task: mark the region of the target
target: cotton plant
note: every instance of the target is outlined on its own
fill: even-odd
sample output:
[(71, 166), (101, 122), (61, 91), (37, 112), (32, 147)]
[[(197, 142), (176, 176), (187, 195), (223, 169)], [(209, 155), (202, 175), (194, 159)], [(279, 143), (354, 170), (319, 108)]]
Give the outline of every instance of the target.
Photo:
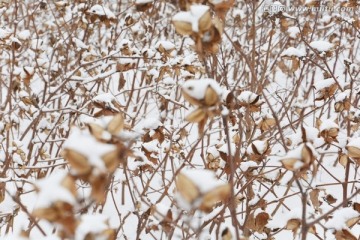
[(221, 98), (222, 90), (216, 81), (212, 79), (200, 79), (198, 80), (189, 80), (185, 82), (182, 86), (182, 93), (185, 99), (193, 105), (198, 106), (195, 110), (186, 116), (186, 121), (197, 123), (200, 135), (204, 130), (205, 125), (208, 119), (213, 117), (219, 114), (219, 106)]
[(66, 173), (66, 171), (59, 171), (50, 176), (50, 177), (37, 182), (36, 189), (38, 193), (38, 197), (33, 214), (36, 217), (61, 225), (65, 236), (70, 236), (75, 233), (76, 225), (75, 210), (76, 212), (78, 198), (77, 191), (74, 178)]
[[(76, 215), (76, 211), (80, 209), (80, 200), (76, 185), (76, 180), (81, 180), (88, 183), (91, 188), (90, 200), (102, 204), (104, 203), (109, 182), (112, 175), (121, 164), (125, 164), (125, 158), (129, 151), (127, 143), (121, 139), (120, 134), (124, 126), (124, 119), (120, 113), (112, 117), (108, 117), (100, 123), (88, 123), (87, 127), (82, 129), (74, 127), (63, 146), (62, 156), (67, 160), (71, 168), (69, 173), (63, 170), (53, 174), (49, 177), (37, 182), (36, 185), (39, 200), (36, 204), (33, 214), (34, 216), (48, 221), (60, 225), (63, 230), (59, 233), (64, 237), (74, 237), (80, 240), (89, 238), (90, 236), (103, 239), (113, 239), (115, 236), (113, 230), (105, 224), (101, 230), (97, 231), (92, 228), (89, 233), (84, 232), (85, 217), (80, 221)], [(95, 220), (96, 216), (91, 219)]]
[(211, 16), (210, 7), (205, 5), (191, 4), (184, 8), (188, 8), (188, 11), (183, 11), (179, 12), (172, 18), (172, 22), (177, 32), (182, 35), (190, 35), (195, 42), (195, 48), (197, 52), (201, 56), (204, 54), (212, 53), (216, 53), (218, 50), (218, 45), (221, 41), (221, 37), (223, 30), (223, 22), (218, 18), (220, 17), (224, 18), (226, 12), (231, 6), (233, 2), (229, 1), (232, 2), (220, 7), (216, 8), (219, 4), (214, 4), (216, 12), (222, 14), (218, 14), (213, 19)]
[(73, 170), (74, 176), (89, 183), (92, 187), (92, 197), (99, 202), (103, 202), (105, 198), (106, 187), (107, 187), (110, 175), (116, 170), (121, 163), (125, 163), (126, 155), (131, 152), (128, 148), (127, 143), (123, 143), (119, 135), (124, 126), (124, 120), (121, 114), (117, 114), (107, 122), (105, 121), (105, 126), (95, 123), (89, 123), (87, 129), (82, 129), (74, 128), (64, 145), (62, 155), (69, 163)]

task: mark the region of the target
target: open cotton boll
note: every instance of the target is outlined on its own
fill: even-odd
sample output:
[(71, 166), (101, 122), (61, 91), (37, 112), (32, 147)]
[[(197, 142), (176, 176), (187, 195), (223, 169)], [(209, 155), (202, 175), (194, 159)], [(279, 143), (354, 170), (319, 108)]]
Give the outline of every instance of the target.
[(330, 130), (328, 129), (334, 128), (338, 129), (339, 127), (337, 123), (336, 123), (331, 119), (326, 119), (325, 121), (324, 119), (320, 125), (319, 130), (321, 132), (325, 130)]
[(243, 93), (242, 91), (238, 97), (238, 100), (242, 102), (248, 103), (249, 104), (255, 101), (258, 96), (258, 95), (250, 91), (243, 91)]
[(306, 54), (303, 50), (299, 50), (299, 49), (292, 47), (290, 47), (284, 51), (281, 55), (281, 56), (292, 57), (300, 57), (298, 58), (306, 56)]
[(213, 171), (209, 170), (201, 169), (186, 169), (181, 171), (177, 177), (176, 184), (177, 191), (180, 193), (177, 196), (177, 201), (180, 205), (186, 209), (192, 209), (196, 208), (200, 210), (208, 213), (212, 211), (215, 204), (219, 202), (223, 201), (229, 197), (231, 188), (230, 185), (218, 179)]
[(68, 149), (73, 150), (81, 154), (86, 157), (90, 164), (91, 165), (99, 169), (99, 170), (106, 171), (105, 165), (101, 157), (110, 152), (115, 150), (117, 148), (113, 145), (102, 143), (98, 141), (92, 136), (88, 130), (82, 131), (77, 128), (72, 128), (72, 132), (68, 138), (65, 142), (63, 146), (64, 149)]
[(97, 5), (92, 6), (88, 12), (91, 13), (95, 14), (99, 16), (105, 16), (109, 19), (116, 19), (116, 17), (114, 13), (109, 9), (103, 6), (97, 4)]
[(335, 212), (333, 216), (325, 225), (328, 229), (333, 229), (337, 230), (346, 229), (347, 227), (347, 221), (348, 221), (353, 218), (356, 218), (360, 216), (359, 212), (358, 212), (351, 208), (344, 208), (336, 211)]
[(202, 5), (192, 5), (189, 12), (180, 12), (175, 15), (172, 20), (175, 21), (191, 23), (192, 31), (195, 32), (199, 32), (199, 21), (202, 16), (207, 12), (208, 12), (210, 8), (208, 6)]
[(183, 91), (191, 97), (200, 100), (204, 99), (206, 91), (209, 86), (220, 96), (222, 95), (222, 89), (219, 85), (215, 80), (206, 78), (206, 79), (193, 80), (189, 80), (185, 82), (182, 86)]
[(157, 44), (155, 46), (155, 48), (159, 48), (161, 46), (166, 50), (170, 50), (175, 49), (175, 45), (171, 42), (169, 41), (165, 41), (164, 40), (157, 42)]
[(202, 193), (203, 194), (216, 188), (223, 185), (225, 183), (219, 180), (218, 180), (214, 172), (210, 170), (198, 169), (185, 169), (187, 170), (182, 170), (181, 173), (191, 180), (198, 188), (201, 194)]
[(320, 52), (325, 52), (331, 50), (333, 48), (333, 44), (327, 41), (317, 40), (319, 41), (314, 41), (310, 43), (310, 46), (314, 49), (315, 49)]
[(36, 186), (39, 188), (39, 192), (38, 199), (36, 202), (36, 208), (45, 208), (50, 207), (54, 203), (58, 201), (65, 202), (71, 204), (75, 204), (76, 200), (72, 193), (68, 189), (62, 185), (62, 183), (68, 172), (61, 170), (55, 172), (47, 178), (40, 180), (36, 182)]

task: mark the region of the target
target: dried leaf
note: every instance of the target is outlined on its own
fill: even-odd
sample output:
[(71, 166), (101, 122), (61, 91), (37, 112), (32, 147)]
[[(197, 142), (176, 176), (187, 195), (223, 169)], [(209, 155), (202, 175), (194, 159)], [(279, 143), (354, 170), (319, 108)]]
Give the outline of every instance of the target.
[(353, 207), (353, 209), (360, 213), (360, 203), (354, 202)]
[(318, 0), (313, 0), (311, 1), (306, 1), (305, 6), (310, 7), (308, 8), (315, 7), (320, 7), (320, 1)]
[(338, 200), (331, 195), (331, 194), (328, 194), (325, 198), (324, 200), (329, 204), (333, 204)]
[(346, 223), (347, 227), (352, 228), (353, 226), (359, 222), (360, 218), (360, 217), (356, 217), (352, 218), (346, 221)]
[(258, 124), (258, 128), (260, 128), (262, 132), (269, 130), (276, 125), (276, 120), (272, 118), (265, 118)]
[(312, 225), (309, 229), (309, 233), (313, 233), (311, 234), (317, 235), (316, 229), (315, 225)]
[(309, 196), (310, 194), (310, 199), (315, 209), (315, 210), (319, 210), (320, 204), (319, 198), (319, 194), (320, 190), (318, 189), (314, 189), (310, 192)]
[(6, 183), (4, 182), (0, 182), (0, 203), (2, 203), (4, 201), (5, 197), (5, 191)]
[(210, 11), (206, 11), (200, 18), (198, 23), (199, 29), (199, 30), (201, 33), (205, 32), (210, 29), (211, 25), (212, 27), (211, 15)]
[(299, 219), (292, 219), (288, 220), (288, 221), (286, 225), (286, 229), (289, 230), (291, 230), (294, 234), (295, 235), (299, 228), (301, 224), (301, 220)]
[(173, 24), (177, 33), (181, 35), (191, 35), (192, 33), (192, 24), (190, 22), (180, 21), (172, 21)]
[(117, 113), (109, 123), (107, 127), (107, 129), (112, 135), (116, 135), (120, 133), (123, 130), (124, 126), (124, 119), (121, 113), (118, 114)]
[(94, 123), (90, 123), (86, 126), (88, 126), (90, 132), (97, 140), (101, 140), (103, 137), (104, 129), (99, 125)]
[(108, 179), (107, 174), (100, 174), (102, 175), (95, 176), (91, 176), (91, 178), (89, 180), (91, 187), (91, 196), (96, 202), (101, 204), (105, 202), (106, 196), (108, 183)]
[(212, 106), (219, 102), (219, 97), (216, 91), (210, 86), (208, 86), (205, 93), (205, 105), (208, 106)]
[(102, 230), (101, 235), (99, 239), (109, 240), (113, 240), (116, 239), (116, 231), (113, 229), (107, 229), (103, 231)]
[(342, 153), (340, 154), (339, 155), (338, 160), (341, 165), (345, 168), (346, 167), (349, 160), (348, 156), (346, 154)]
[(199, 122), (198, 123), (198, 133), (200, 137), (203, 133), (205, 128), (205, 127), (208, 117), (209, 116), (205, 116), (205, 118), (204, 118)]
[(187, 92), (182, 89), (182, 94), (184, 97), (184, 99), (191, 103), (193, 105), (202, 105), (201, 101), (192, 97), (186, 93)]
[(268, 221), (270, 218), (269, 214), (265, 212), (260, 212), (262, 213), (257, 214), (255, 218), (255, 221), (256, 231), (260, 233), (263, 233), (265, 227), (268, 222)]
[(56, 210), (52, 208), (38, 208), (40, 209), (36, 209), (32, 212), (33, 216), (37, 217), (38, 218), (45, 219), (49, 221), (54, 221), (56, 220), (58, 215)]
[(65, 220), (69, 220), (69, 216), (71, 218), (73, 215), (73, 206), (66, 202), (60, 201), (58, 201), (54, 203), (49, 207), (47, 208), (43, 208), (35, 209), (32, 214), (36, 217), (40, 218), (45, 219), (52, 222), (61, 222)]
[(176, 187), (179, 192), (184, 199), (189, 203), (191, 203), (197, 198), (198, 198), (200, 193), (199, 190), (195, 184), (187, 177), (183, 174), (179, 173), (179, 174), (177, 177), (176, 183)]
[(345, 229), (341, 229), (343, 230), (339, 230), (335, 232), (335, 239), (338, 240), (357, 240), (357, 239), (352, 233)]
[(302, 150), (301, 155), (303, 162), (307, 165), (311, 164), (314, 160), (314, 157), (311, 149), (305, 144)]
[(203, 109), (199, 108), (197, 109), (192, 112), (187, 116), (186, 116), (185, 120), (190, 122), (197, 123), (198, 123), (206, 118), (207, 114), (206, 113)]
[(300, 60), (298, 58), (294, 58), (292, 59), (291, 72), (294, 72), (299, 69), (300, 65)]
[(153, 3), (151, 2), (146, 2), (144, 3), (136, 3), (135, 6), (137, 11), (144, 12), (149, 9), (153, 6)]
[(111, 173), (115, 171), (119, 165), (119, 161), (120, 163), (118, 156), (118, 150), (114, 150), (102, 156), (102, 160), (104, 161), (106, 167)]
[(165, 217), (160, 223), (160, 225), (161, 225), (164, 232), (166, 233), (170, 233), (173, 228), (172, 225), (173, 217), (171, 209), (170, 208), (167, 212), (166, 216)]
[(296, 170), (295, 168), (295, 164), (300, 160), (298, 159), (292, 158), (289, 158), (281, 160), (281, 162), (285, 168), (292, 171)]
[(352, 146), (346, 146), (346, 148), (348, 152), (348, 156), (351, 158), (360, 158), (360, 149), (356, 147)]
[(322, 123), (321, 119), (320, 118), (316, 118), (316, 128), (319, 129), (320, 129), (320, 127)]
[(85, 156), (73, 150), (69, 149), (64, 149), (62, 152), (62, 156), (66, 159), (74, 170), (80, 175), (85, 175), (89, 173), (90, 173), (91, 169), (92, 169), (90, 164)]
[(205, 212), (210, 212), (215, 204), (218, 202), (226, 200), (229, 197), (231, 189), (230, 185), (226, 184), (225, 184), (214, 189), (204, 195), (202, 202), (199, 208), (201, 210)]
[(75, 198), (77, 194), (77, 189), (74, 177), (70, 175), (66, 175), (62, 181), (61, 182), (61, 186), (65, 187), (71, 194), (72, 192), (72, 194)]
[(226, 228), (222, 231), (221, 236), (222, 240), (232, 240), (233, 238), (231, 233), (229, 229), (227, 228)]

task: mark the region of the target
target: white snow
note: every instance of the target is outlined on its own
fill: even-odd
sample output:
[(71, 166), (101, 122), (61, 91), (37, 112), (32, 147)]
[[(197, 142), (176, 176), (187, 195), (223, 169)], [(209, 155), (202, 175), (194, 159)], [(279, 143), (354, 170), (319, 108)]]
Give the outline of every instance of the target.
[[(290, 159), (294, 159), (298, 160), (293, 167), (295, 170), (299, 169), (304, 165), (302, 157), (302, 151), (305, 146), (304, 142), (303, 144), (300, 145), (296, 147), (296, 148), (289, 151), (288, 151), (286, 155), (279, 160), (283, 160)], [(317, 157), (317, 153), (311, 144), (307, 143), (306, 142), (306, 146), (311, 150), (314, 157)]]
[(204, 194), (220, 186), (224, 185), (224, 182), (218, 180), (214, 172), (210, 170), (202, 169), (184, 169), (180, 172), (183, 174), (193, 182), (198, 188), (201, 194)]
[(23, 70), (28, 74), (33, 75), (35, 71), (35, 68), (33, 67), (26, 66), (28, 67), (24, 67)]
[(211, 146), (213, 147), (209, 147), (206, 152), (209, 154), (211, 154), (214, 158), (218, 158), (219, 156), (219, 152), (216, 148), (215, 146)]
[(335, 95), (335, 99), (337, 102), (342, 101), (344, 100), (350, 96), (350, 92), (352, 92), (348, 89), (343, 92), (339, 93)]
[(90, 47), (84, 43), (84, 42), (79, 39), (74, 37), (73, 39), (72, 39), (75, 44), (75, 45), (79, 50), (82, 49), (87, 49)]
[(320, 52), (325, 52), (331, 50), (333, 48), (333, 44), (327, 41), (317, 40), (319, 41), (314, 41), (310, 43), (310, 46), (314, 49), (315, 49)]
[(250, 91), (243, 91), (243, 93), (242, 91), (238, 97), (237, 97), (240, 102), (243, 102), (249, 104), (255, 101), (255, 100), (258, 96), (258, 95)]
[[(262, 154), (268, 149), (268, 145), (267, 141), (257, 140), (253, 141), (252, 143), (256, 148), (259, 153)], [(248, 148), (248, 152), (251, 153), (253, 153), (251, 145)]]
[(149, 3), (155, 1), (153, 0), (136, 0), (135, 3), (136, 4), (144, 4)]
[(204, 99), (206, 91), (209, 86), (221, 97), (222, 91), (221, 87), (219, 85), (215, 80), (207, 78), (202, 79), (194, 80), (189, 80), (182, 84), (182, 88), (187, 94), (196, 99), (200, 100)]
[(194, 32), (199, 32), (199, 21), (204, 14), (209, 11), (209, 7), (204, 5), (191, 5), (190, 10), (191, 11), (186, 12), (182, 11), (178, 13), (174, 16), (172, 20), (175, 21), (186, 22), (191, 24), (193, 33)]
[(116, 100), (115, 96), (110, 93), (102, 93), (104, 94), (100, 94), (93, 98), (92, 100), (95, 102), (101, 103), (105, 103), (105, 104), (113, 109), (117, 109), (116, 108), (113, 104), (112, 102), (114, 101), (117, 102), (117, 98)]
[[(220, 147), (218, 149), (219, 152), (222, 152), (228, 155), (229, 154), (228, 151), (228, 144), (226, 143), (224, 144)], [(234, 156), (236, 152), (236, 144), (232, 143), (230, 143), (230, 147), (231, 155)]]
[(160, 151), (159, 148), (159, 142), (156, 138), (155, 140), (153, 140), (149, 142), (143, 143), (142, 145), (148, 152), (152, 152), (157, 153)]
[(298, 49), (293, 47), (290, 47), (286, 49), (281, 55), (282, 56), (291, 57), (295, 56), (293, 57), (299, 57), (299, 58), (304, 56), (306, 55), (305, 51), (301, 50)]
[(299, 33), (300, 35), (300, 29), (298, 27), (294, 26), (290, 27), (289, 27), (287, 31), (287, 34), (288, 32), (290, 38), (296, 39), (298, 36)]
[(303, 166), (303, 162), (301, 161), (302, 157), (302, 153), (303, 145), (300, 146), (294, 149), (289, 151), (283, 159), (283, 160), (288, 159), (294, 159), (298, 160), (293, 167), (295, 168), (293, 169), (299, 169)]
[(175, 49), (175, 45), (172, 42), (163, 40), (162, 41), (158, 41), (156, 45), (155, 46), (157, 50), (160, 46), (160, 45), (167, 51)]
[(76, 204), (76, 199), (69, 190), (61, 185), (61, 183), (66, 176), (68, 171), (63, 170), (59, 170), (54, 172), (50, 176), (43, 179), (36, 181), (36, 185), (39, 189), (38, 198), (36, 202), (35, 208), (46, 208), (50, 206), (57, 201), (62, 201), (71, 204), (71, 205)]
[(29, 30), (24, 30), (19, 32), (18, 31), (17, 36), (19, 39), (25, 41), (23, 40), (28, 40), (30, 38), (31, 34)]
[(340, 210), (335, 211), (332, 218), (326, 223), (325, 224), (326, 227), (332, 229), (338, 230), (347, 229), (346, 222), (347, 221), (353, 218), (358, 217), (360, 216), (360, 214), (352, 208), (348, 207), (349, 208), (338, 209)]
[(256, 162), (252, 161), (248, 161), (244, 162), (241, 162), (240, 167), (240, 169), (244, 172), (246, 172), (249, 168), (253, 167), (257, 167), (258, 165)]
[(109, 9), (103, 6), (97, 4), (93, 6), (88, 11), (88, 13), (90, 13), (101, 16), (105, 16), (109, 19), (116, 19), (116, 17), (114, 13)]
[(144, 129), (156, 129), (160, 126), (162, 126), (162, 124), (159, 119), (160, 118), (154, 117), (151, 117), (143, 119), (138, 123), (137, 123), (133, 129), (134, 131), (139, 132), (143, 132)]
[(350, 139), (348, 144), (346, 145), (350, 147), (355, 147), (360, 149), (360, 137), (356, 137), (358, 138), (352, 138)]
[(0, 39), (5, 39), (9, 38), (12, 34), (12, 31), (8, 29), (6, 29), (0, 28)]
[(339, 128), (338, 124), (335, 123), (333, 119), (325, 119), (327, 120), (322, 120), (322, 122), (319, 128), (320, 133), (321, 132), (325, 130), (330, 130), (328, 129), (334, 128), (339, 129)]
[(106, 171), (105, 165), (101, 158), (104, 155), (116, 149), (114, 145), (102, 143), (98, 141), (92, 136), (88, 130), (81, 130), (78, 128), (73, 128), (67, 140), (63, 143), (63, 148), (73, 150), (85, 156), (88, 160), (91, 165), (99, 169), (99, 170)]
[[(81, 222), (79, 226), (77, 227), (75, 235), (75, 240), (81, 240), (85, 239), (86, 235), (90, 233), (95, 234), (93, 235), (99, 234), (108, 229), (109, 228), (106, 224), (107, 218), (103, 215), (97, 214), (99, 215), (82, 215), (81, 218)], [(104, 238), (95, 238), (98, 239), (106, 239)]]
[[(277, 214), (274, 216), (272, 218), (268, 223), (266, 226), (270, 228), (282, 228), (286, 226), (287, 222), (291, 219), (299, 219), (299, 221), (302, 217), (302, 211), (301, 207), (296, 207), (298, 208), (293, 208), (289, 211)], [(307, 208), (307, 215), (309, 215), (313, 214), (313, 210), (312, 210), (309, 208)]]
[(336, 82), (335, 81), (333, 78), (327, 78), (329, 79), (320, 80), (315, 82), (314, 85), (315, 89), (318, 90), (325, 89), (323, 88), (329, 87)]
[[(315, 141), (316, 138), (317, 140), (318, 132), (319, 132), (317, 128), (313, 127), (304, 126), (305, 132), (306, 132), (306, 136), (308, 141)], [(300, 131), (301, 133), (301, 130)]]

